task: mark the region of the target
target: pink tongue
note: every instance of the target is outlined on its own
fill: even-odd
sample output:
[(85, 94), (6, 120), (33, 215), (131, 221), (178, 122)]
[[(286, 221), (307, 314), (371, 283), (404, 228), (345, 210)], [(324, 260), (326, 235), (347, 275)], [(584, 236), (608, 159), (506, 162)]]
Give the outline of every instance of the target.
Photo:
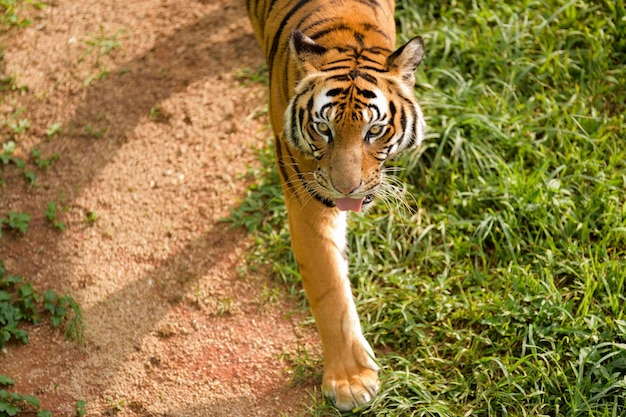
[(361, 208), (364, 198), (357, 199), (347, 198), (339, 198), (335, 199), (335, 203), (338, 209), (342, 211), (352, 210), (356, 212), (360, 212)]

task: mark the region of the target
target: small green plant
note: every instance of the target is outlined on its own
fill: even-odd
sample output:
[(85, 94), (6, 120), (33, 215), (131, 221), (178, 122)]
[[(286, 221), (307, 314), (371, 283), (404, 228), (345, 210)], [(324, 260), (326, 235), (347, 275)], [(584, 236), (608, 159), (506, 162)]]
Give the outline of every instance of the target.
[[(26, 170), (25, 169), (25, 161), (19, 157), (13, 156), (16, 149), (16, 143), (11, 140), (2, 144), (2, 150), (0, 153), (0, 162), (1, 166), (6, 166), (12, 164), (22, 171)], [(2, 178), (0, 178), (0, 184), (2, 184)]]
[(46, 131), (46, 135), (47, 137), (51, 137), (57, 134), (61, 133), (62, 129), (62, 125), (59, 123), (53, 123)]
[[(2, 144), (2, 150), (0, 153), (0, 166), (12, 165), (22, 172), (24, 179), (31, 185), (35, 184), (37, 177), (35, 172), (27, 168), (27, 163), (22, 159), (14, 155), (17, 146), (15, 141), (10, 140)], [(46, 170), (55, 162), (60, 158), (59, 154), (55, 153), (49, 158), (44, 158), (39, 150), (35, 148), (31, 152), (31, 159), (40, 170)], [(2, 181), (0, 178), (0, 184)]]
[[(8, 275), (0, 278), (0, 327), (0, 347), (4, 346), (9, 340), (14, 339), (25, 344), (28, 342), (28, 333), (18, 327), (21, 322), (26, 321), (33, 323), (38, 323), (40, 319), (36, 307), (37, 299), (31, 284), (23, 282), (21, 278), (13, 275)], [(0, 274), (4, 273), (2, 264), (0, 262)]]
[[(34, 289), (33, 284), (16, 275), (6, 273), (3, 262), (0, 260), (0, 348), (12, 340), (26, 344), (28, 340), (28, 332), (19, 327), (23, 323), (39, 324), (43, 317), (49, 318), (51, 324), (56, 328), (65, 325), (65, 336), (83, 343), (83, 327), (81, 310), (79, 306), (69, 295), (59, 296), (52, 290), (45, 291), (43, 296)], [(7, 391), (6, 387), (15, 384), (9, 376), (0, 375), (0, 417), (34, 414), (38, 417), (52, 417), (52, 412), (41, 408), (39, 401), (36, 397)], [(85, 416), (85, 406), (84, 401), (79, 401), (76, 406), (77, 416)]]
[(3, 262), (0, 261), (0, 348), (13, 339), (23, 343), (28, 343), (28, 333), (19, 327), (21, 323), (26, 322), (33, 324), (40, 323), (42, 315), (50, 320), (53, 327), (58, 328), (63, 325), (65, 329), (65, 336), (83, 343), (83, 330), (82, 313), (79, 305), (68, 295), (60, 296), (51, 290), (46, 290), (42, 295), (34, 289), (33, 284), (16, 275), (6, 273)]
[(98, 215), (96, 211), (89, 211), (85, 213), (85, 221), (86, 225), (90, 227), (95, 225), (98, 219)]
[[(24, 85), (20, 85), (18, 84), (15, 76), (8, 76), (0, 79), (0, 91), (4, 92), (17, 91), (28, 91), (28, 87)], [(2, 51), (0, 48), (0, 61), (2, 58)]]
[(106, 399), (109, 404), (105, 412), (108, 415), (114, 415), (122, 411), (125, 403), (125, 400), (115, 400), (111, 397), (106, 397)]
[(14, 77), (2, 77), (4, 78), (0, 78), (0, 91), (4, 92), (7, 91), (11, 91), (14, 89), (15, 85), (15, 81)]
[(18, 135), (19, 134), (26, 132), (32, 126), (30, 121), (27, 119), (19, 119), (11, 122), (10, 122), (8, 126), (10, 127), (14, 134)]
[(43, 310), (49, 314), (49, 318), (53, 326), (57, 328), (65, 323), (65, 337), (75, 340), (82, 344), (83, 340), (83, 330), (82, 315), (80, 307), (70, 295), (58, 296), (53, 290), (46, 290), (43, 295)]
[(0, 217), (0, 238), (2, 235), (2, 230), (7, 227), (9, 230), (18, 232), (23, 235), (27, 232), (30, 222), (31, 218), (30, 214), (26, 213), (16, 212), (9, 212), (7, 218)]
[(31, 155), (35, 163), (39, 169), (44, 170), (48, 169), (50, 166), (60, 158), (60, 153), (55, 153), (49, 158), (44, 158), (39, 150), (35, 148), (31, 151)]
[(235, 305), (234, 301), (232, 297), (225, 297), (227, 298), (222, 298), (218, 304), (216, 310), (216, 314), (220, 316), (225, 315), (229, 315), (234, 312), (233, 311), (235, 307)]
[(107, 132), (109, 128), (107, 127), (101, 127), (103, 128), (95, 127), (90, 125), (86, 125), (85, 127), (85, 131), (92, 137), (96, 139), (101, 138)]
[(105, 34), (104, 29), (101, 25), (98, 34), (91, 34), (88, 38), (81, 41), (87, 48), (78, 61), (83, 62), (87, 57), (95, 53), (96, 59), (95, 65), (100, 66), (100, 59), (105, 56), (109, 55), (112, 51), (121, 47), (121, 45), (118, 39), (124, 32), (123, 30), (117, 30), (114, 34), (110, 35)]
[(6, 387), (14, 385), (14, 380), (9, 377), (4, 375), (0, 375), (0, 416), (4, 417), (6, 416), (11, 417), (20, 414), (33, 414), (39, 417), (50, 417), (53, 415), (50, 411), (42, 409), (39, 401), (36, 397), (29, 395), (24, 395), (13, 392), (9, 392)]
[(155, 105), (150, 110), (149, 116), (149, 120), (155, 122), (162, 122), (166, 121), (168, 117), (164, 114), (163, 113), (160, 107)]
[(110, 55), (114, 50), (119, 49), (121, 45), (118, 39), (124, 32), (123, 30), (119, 30), (111, 35), (105, 34), (103, 27), (100, 25), (99, 33), (90, 35), (87, 39), (82, 40), (82, 43), (87, 46), (87, 48), (79, 59), (79, 62), (83, 62), (88, 56), (95, 55), (95, 67), (100, 69), (97, 72), (87, 77), (84, 82), (84, 85), (87, 86), (95, 80), (101, 80), (108, 76), (110, 73), (106, 65), (102, 65), (100, 61), (103, 57)]
[(36, 182), (37, 177), (35, 173), (36, 172), (25, 170), (24, 169), (23, 174), (24, 178), (27, 182), (30, 185), (34, 185)]
[(87, 413), (86, 408), (86, 404), (84, 400), (80, 400), (76, 402), (76, 417), (84, 417), (86, 414)]
[(16, 143), (10, 140), (2, 144), (2, 151), (0, 154), (0, 161), (3, 165), (7, 165), (10, 163), (12, 163), (19, 167), (24, 167), (24, 161), (14, 156), (13, 155), (16, 149)]
[(61, 231), (65, 231), (67, 227), (65, 223), (58, 221), (57, 217), (58, 205), (53, 201), (49, 202), (45, 211), (45, 215), (48, 222), (55, 228)]
[(99, 81), (107, 77), (110, 73), (106, 67), (104, 69), (96, 73), (89, 76), (84, 80), (83, 84), (86, 88), (88, 86), (95, 80)]

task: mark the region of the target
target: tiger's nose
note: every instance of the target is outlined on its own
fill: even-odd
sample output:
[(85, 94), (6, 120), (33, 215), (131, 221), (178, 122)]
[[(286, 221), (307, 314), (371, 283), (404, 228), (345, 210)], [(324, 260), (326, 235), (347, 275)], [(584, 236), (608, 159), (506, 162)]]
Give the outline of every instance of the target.
[(357, 192), (361, 189), (362, 185), (362, 181), (360, 179), (358, 183), (359, 184), (354, 185), (354, 183), (338, 184), (333, 183), (334, 188), (339, 192), (345, 195), (349, 195)]

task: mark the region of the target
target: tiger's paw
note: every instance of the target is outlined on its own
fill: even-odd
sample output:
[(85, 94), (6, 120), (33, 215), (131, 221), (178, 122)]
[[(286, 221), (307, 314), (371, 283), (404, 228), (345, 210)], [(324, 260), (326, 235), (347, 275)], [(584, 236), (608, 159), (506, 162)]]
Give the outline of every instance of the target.
[(323, 379), (322, 389), (325, 396), (330, 399), (339, 410), (348, 411), (365, 404), (375, 397), (379, 388), (378, 367), (373, 359), (369, 346), (365, 349), (359, 346), (353, 349), (353, 354), (348, 357), (343, 357), (341, 361), (334, 366), (326, 366)]
[(351, 376), (346, 375), (342, 378), (337, 379), (324, 377), (323, 390), (325, 396), (330, 399), (339, 410), (348, 411), (365, 404), (375, 397), (379, 387), (379, 380), (376, 370), (365, 369), (359, 373)]

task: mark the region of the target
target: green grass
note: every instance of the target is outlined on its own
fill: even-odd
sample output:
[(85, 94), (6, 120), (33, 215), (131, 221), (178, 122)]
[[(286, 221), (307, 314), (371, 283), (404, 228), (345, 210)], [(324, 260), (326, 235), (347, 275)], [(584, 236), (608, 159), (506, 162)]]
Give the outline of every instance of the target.
[[(431, 2), (400, 0), (397, 9), (398, 36), (404, 40), (418, 33), (425, 38), (427, 56), (418, 74), (416, 90), (428, 119), (428, 140), (419, 152), (399, 159), (400, 179), (406, 182), (413, 210), (389, 211), (381, 204), (366, 215), (351, 216), (351, 278), (366, 336), (380, 353), (382, 385), (381, 395), (361, 412), (367, 416), (626, 416), (626, 97), (626, 10), (623, 1), (453, 1)], [(289, 250), (284, 214), (275, 214), (281, 203), (270, 156), (266, 151), (263, 177), (235, 216), (248, 223), (259, 243), (254, 258), (273, 262), (276, 275), (298, 289), (296, 268)], [(305, 416), (339, 415), (318, 398)]]

